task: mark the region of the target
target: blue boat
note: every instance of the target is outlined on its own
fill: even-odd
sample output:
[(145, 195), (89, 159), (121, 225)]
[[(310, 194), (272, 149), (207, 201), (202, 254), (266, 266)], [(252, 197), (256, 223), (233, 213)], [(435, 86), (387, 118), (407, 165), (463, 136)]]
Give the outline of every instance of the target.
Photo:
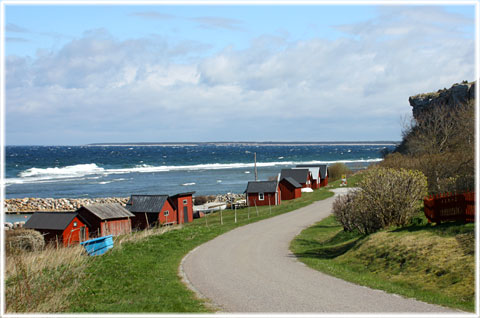
[(79, 243), (86, 249), (87, 253), (91, 256), (100, 255), (104, 254), (107, 250), (113, 248), (113, 236), (111, 235), (107, 235), (109, 236), (106, 236), (86, 241)]

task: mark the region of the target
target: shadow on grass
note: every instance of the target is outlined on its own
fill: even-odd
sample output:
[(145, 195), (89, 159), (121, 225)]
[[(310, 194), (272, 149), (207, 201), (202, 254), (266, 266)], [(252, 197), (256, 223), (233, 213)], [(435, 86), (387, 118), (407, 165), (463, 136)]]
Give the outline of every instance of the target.
[[(303, 253), (298, 253), (294, 255), (300, 258), (305, 257), (310, 258), (331, 259), (335, 258), (344, 254), (354, 247), (362, 239), (360, 238), (356, 239), (347, 243), (341, 244), (335, 246), (331, 246), (316, 248), (304, 251)], [(303, 241), (307, 244), (310, 242), (302, 239), (298, 241), (303, 244)]]
[(446, 222), (438, 224), (429, 223), (415, 224), (408, 226), (395, 229), (391, 231), (395, 233), (410, 232), (427, 231), (437, 235), (446, 236), (455, 236), (459, 234), (473, 233), (475, 228), (473, 223), (466, 223), (459, 221), (454, 222)]
[(303, 257), (327, 259), (332, 259), (342, 255), (354, 248), (362, 242), (365, 236), (355, 233), (341, 231), (335, 235), (327, 240), (320, 243), (318, 241), (306, 239), (296, 239), (296, 241), (299, 245), (304, 246), (307, 248), (304, 252), (296, 253), (296, 257)]

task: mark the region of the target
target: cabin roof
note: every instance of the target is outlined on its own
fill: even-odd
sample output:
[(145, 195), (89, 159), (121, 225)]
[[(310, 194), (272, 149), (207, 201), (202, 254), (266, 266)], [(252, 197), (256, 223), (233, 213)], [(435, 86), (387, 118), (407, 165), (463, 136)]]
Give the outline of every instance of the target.
[(132, 195), (127, 203), (126, 208), (131, 212), (154, 213), (159, 213), (170, 196), (166, 195)]
[(118, 203), (112, 204), (94, 204), (88, 205), (81, 207), (89, 211), (96, 216), (102, 220), (111, 219), (121, 218), (134, 217), (135, 215), (130, 212)]
[(245, 192), (250, 193), (272, 193), (277, 192), (277, 181), (249, 181)]
[(281, 182), (284, 180), (289, 183), (296, 188), (301, 188), (302, 186), (296, 181), (292, 178), (290, 177), (286, 177), (282, 179)]
[(328, 174), (328, 165), (326, 164), (312, 164), (310, 165), (304, 164), (302, 165), (297, 165), (296, 167), (300, 168), (317, 167), (319, 168), (321, 179), (325, 179)]
[(316, 179), (320, 176), (320, 167), (313, 167), (309, 166), (311, 167), (297, 167), (292, 169), (302, 169), (307, 168), (311, 173), (315, 180)]
[(67, 227), (78, 214), (77, 212), (35, 212), (27, 221), (24, 226), (25, 228), (34, 229), (57, 230), (65, 230)]
[(281, 171), (281, 175), (280, 179), (287, 178), (285, 177), (290, 177), (292, 178), (299, 183), (306, 183), (310, 172), (309, 169), (305, 168), (306, 169), (282, 169)]

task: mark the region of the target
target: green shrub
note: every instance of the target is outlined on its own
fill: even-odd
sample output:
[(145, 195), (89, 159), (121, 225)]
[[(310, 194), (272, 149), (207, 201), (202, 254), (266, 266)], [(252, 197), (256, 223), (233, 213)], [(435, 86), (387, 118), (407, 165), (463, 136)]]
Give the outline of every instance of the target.
[(352, 171), (343, 163), (338, 162), (328, 166), (328, 176), (330, 181), (334, 181), (339, 179), (344, 175), (351, 175)]
[(358, 184), (361, 189), (355, 192), (352, 192), (345, 196), (337, 198), (334, 203), (333, 210), (335, 217), (342, 225), (346, 231), (358, 230), (361, 234), (369, 234), (392, 225), (397, 226), (404, 226), (408, 225), (419, 209), (420, 201), (427, 193), (427, 184), (426, 177), (419, 171), (401, 169), (373, 168), (365, 172), (363, 180)]

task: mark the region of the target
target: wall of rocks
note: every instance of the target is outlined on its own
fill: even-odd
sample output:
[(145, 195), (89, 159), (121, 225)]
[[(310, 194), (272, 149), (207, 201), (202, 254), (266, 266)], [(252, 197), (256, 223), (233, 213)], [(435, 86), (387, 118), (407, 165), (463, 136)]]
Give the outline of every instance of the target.
[[(125, 205), (128, 201), (129, 197), (110, 197), (108, 198), (88, 198), (74, 199), (62, 198), (58, 199), (48, 198), (32, 198), (10, 199), (6, 199), (4, 203), (5, 212), (23, 212), (46, 211), (74, 211), (83, 206), (91, 204), (120, 203), (118, 204)], [(231, 199), (245, 199), (245, 194), (221, 194), (216, 196), (214, 202), (223, 202), (228, 201)]]
[(6, 199), (4, 203), (5, 212), (17, 212), (50, 211), (75, 211), (83, 205), (109, 203), (118, 203), (125, 205), (129, 198), (115, 197), (109, 198), (90, 198), (72, 199), (62, 198), (58, 199), (48, 198), (33, 198), (11, 199)]

